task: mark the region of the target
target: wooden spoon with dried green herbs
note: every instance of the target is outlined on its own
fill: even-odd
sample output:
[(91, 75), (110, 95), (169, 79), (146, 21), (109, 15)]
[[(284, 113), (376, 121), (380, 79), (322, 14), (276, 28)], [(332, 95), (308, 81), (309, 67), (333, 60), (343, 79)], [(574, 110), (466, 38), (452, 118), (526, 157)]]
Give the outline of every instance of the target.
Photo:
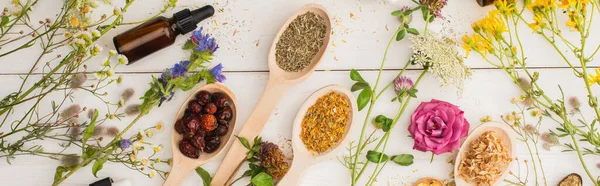
[[(275, 37), (268, 56), (268, 64), (270, 72), (268, 81), (262, 96), (259, 100), (255, 108), (239, 133), (238, 136), (248, 139), (253, 139), (259, 135), (280, 98), (287, 92), (287, 90), (296, 84), (303, 81), (309, 77), (320, 62), (327, 48), (329, 42), (331, 30), (330, 18), (327, 12), (322, 6), (315, 4), (309, 4), (304, 6), (294, 13), (283, 25)], [(239, 165), (246, 157), (246, 148), (239, 142), (234, 142), (216, 173), (211, 183), (213, 185), (228, 185), (232, 180), (232, 176)]]

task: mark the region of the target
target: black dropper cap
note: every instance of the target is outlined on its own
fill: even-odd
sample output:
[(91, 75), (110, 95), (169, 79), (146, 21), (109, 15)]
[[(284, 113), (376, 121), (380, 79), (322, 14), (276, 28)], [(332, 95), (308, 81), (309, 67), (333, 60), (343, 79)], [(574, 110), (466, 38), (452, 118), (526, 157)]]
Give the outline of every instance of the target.
[(175, 22), (176, 30), (180, 32), (181, 34), (185, 34), (194, 30), (197, 28), (197, 24), (203, 20), (208, 18), (214, 15), (214, 9), (211, 5), (207, 5), (203, 7), (192, 11), (188, 10), (190, 9), (185, 9), (174, 14), (173, 16), (175, 20)]

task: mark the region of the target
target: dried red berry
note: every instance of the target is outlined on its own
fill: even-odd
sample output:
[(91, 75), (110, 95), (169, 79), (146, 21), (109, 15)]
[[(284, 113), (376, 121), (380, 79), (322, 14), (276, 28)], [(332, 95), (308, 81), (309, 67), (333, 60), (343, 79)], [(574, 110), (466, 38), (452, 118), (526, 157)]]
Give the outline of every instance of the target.
[(185, 124), (186, 128), (190, 130), (188, 131), (194, 133), (201, 127), (200, 119), (197, 117), (193, 117), (186, 123)]
[(215, 114), (217, 111), (217, 106), (213, 103), (209, 103), (205, 105), (204, 109), (204, 113), (209, 114)]
[(177, 133), (181, 134), (185, 133), (186, 130), (181, 119), (179, 120), (177, 120), (174, 126), (175, 129)]
[(228, 132), (228, 126), (226, 125), (219, 125), (215, 130), (218, 136), (225, 136)]
[(201, 150), (203, 150), (205, 146), (204, 136), (197, 135), (193, 135), (195, 136), (191, 137), (190, 141), (192, 145)]
[(205, 105), (209, 103), (210, 101), (211, 103), (211, 94), (209, 92), (205, 91), (201, 91), (197, 93), (196, 96), (197, 101), (202, 105)]
[(215, 152), (219, 147), (221, 142), (220, 137), (216, 136), (207, 136), (205, 139), (205, 147), (203, 150), (204, 152), (209, 153)]
[(202, 110), (202, 106), (195, 100), (193, 100), (188, 103), (188, 107), (186, 107), (194, 113), (197, 114), (201, 112)]
[(227, 96), (221, 93), (215, 93), (213, 96), (213, 103), (219, 108), (221, 108), (229, 106), (230, 104), (228, 99)]
[(210, 114), (203, 114), (198, 117), (199, 119), (199, 124), (200, 128), (206, 132), (210, 132), (214, 130), (217, 126), (217, 124), (215, 116)]
[(232, 116), (232, 111), (231, 107), (225, 107), (223, 108), (219, 111), (220, 112), (216, 114), (218, 119), (220, 120), (224, 120), (229, 122), (231, 120)]
[(221, 125), (227, 125), (230, 123), (228, 121), (224, 120), (218, 120), (218, 124)]
[(192, 143), (186, 140), (181, 140), (179, 143), (179, 149), (181, 153), (190, 158), (192, 158), (197, 159), (199, 156), (199, 150), (191, 144)]
[(187, 133), (183, 134), (183, 140), (189, 140), (196, 134), (189, 132), (191, 133)]

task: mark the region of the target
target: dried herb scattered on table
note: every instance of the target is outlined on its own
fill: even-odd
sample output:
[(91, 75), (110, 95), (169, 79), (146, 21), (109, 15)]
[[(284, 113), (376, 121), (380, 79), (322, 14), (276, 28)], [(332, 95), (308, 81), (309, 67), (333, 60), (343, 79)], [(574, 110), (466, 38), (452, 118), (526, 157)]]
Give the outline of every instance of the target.
[(324, 39), (326, 36), (327, 27), (322, 17), (312, 12), (308, 12), (301, 15), (294, 19), (282, 34), (276, 46), (276, 61), (279, 67), (285, 71), (290, 72), (297, 72), (302, 70), (310, 65), (313, 58), (318, 52), (323, 44)]
[(331, 92), (317, 99), (316, 103), (308, 109), (304, 118), (303, 117), (302, 126), (301, 139), (309, 150), (321, 153), (326, 151), (337, 144), (343, 137), (346, 131), (346, 127), (348, 123), (350, 115), (350, 109), (349, 102), (346, 96), (336, 92)]

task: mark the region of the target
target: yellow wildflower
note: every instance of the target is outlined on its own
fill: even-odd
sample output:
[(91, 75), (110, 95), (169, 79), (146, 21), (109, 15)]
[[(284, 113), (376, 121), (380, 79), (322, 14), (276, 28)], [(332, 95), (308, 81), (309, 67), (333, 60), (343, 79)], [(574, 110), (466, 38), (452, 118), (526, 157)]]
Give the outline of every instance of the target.
[(500, 12), (506, 15), (511, 15), (516, 9), (516, 4), (515, 0), (495, 0), (494, 3), (497, 9), (501, 11)]
[(525, 101), (526, 98), (527, 100), (528, 96), (525, 94), (523, 94), (519, 96), (519, 100), (521, 101)]
[(149, 178), (154, 178), (156, 174), (156, 171), (152, 170), (149, 174), (149, 176), (148, 174)]
[(141, 164), (145, 166), (147, 165), (149, 161), (147, 157), (142, 157), (140, 161)]
[(510, 102), (513, 104), (515, 104), (519, 102), (519, 99), (513, 97), (513, 99), (512, 97)]
[(154, 131), (150, 129), (145, 132), (145, 133), (147, 137), (152, 138), (154, 135)]
[(534, 18), (534, 22), (529, 24), (529, 27), (535, 32), (539, 32), (541, 27), (541, 29), (545, 28), (546, 23), (544, 21), (543, 23), (543, 18), (541, 14), (539, 13), (535, 13)]
[(162, 131), (163, 127), (163, 125), (161, 122), (156, 125), (156, 129), (159, 131)]
[(131, 161), (135, 161), (137, 159), (135, 154), (131, 154), (130, 153), (129, 158)]
[(588, 85), (590, 85), (590, 86), (594, 84), (596, 84), (600, 85), (600, 68), (596, 68), (598, 69), (595, 69), (595, 75), (593, 74), (588, 74), (589, 78), (588, 76)]
[(157, 153), (161, 151), (162, 147), (163, 146), (157, 145), (153, 147), (154, 152), (155, 152)]
[(487, 17), (480, 20), (472, 24), (473, 29), (477, 32), (478, 32), (482, 31), (483, 33), (482, 34), (491, 38), (497, 39), (501, 38), (503, 33), (507, 31), (508, 31), (506, 25), (502, 16), (499, 10), (492, 10)]
[(79, 20), (75, 17), (76, 18), (72, 18), (70, 21), (71, 26), (75, 27), (79, 26)]
[(488, 115), (484, 116), (484, 117), (480, 119), (480, 122), (484, 123), (492, 121), (492, 120), (491, 116)]
[(529, 9), (535, 12), (547, 10), (551, 10), (555, 8), (555, 6), (556, 0), (536, 0), (530, 3), (528, 7)]
[(539, 109), (533, 109), (530, 113), (532, 117), (541, 117), (542, 115), (542, 111)]
[(493, 48), (492, 48), (490, 43), (478, 34), (473, 34), (473, 36), (469, 37), (467, 35), (463, 36), (462, 40), (464, 44), (463, 43), (463, 48), (466, 52), (466, 54), (467, 58), (471, 50), (474, 50), (478, 52), (483, 55), (483, 58), (489, 51), (489, 53), (493, 52)]

